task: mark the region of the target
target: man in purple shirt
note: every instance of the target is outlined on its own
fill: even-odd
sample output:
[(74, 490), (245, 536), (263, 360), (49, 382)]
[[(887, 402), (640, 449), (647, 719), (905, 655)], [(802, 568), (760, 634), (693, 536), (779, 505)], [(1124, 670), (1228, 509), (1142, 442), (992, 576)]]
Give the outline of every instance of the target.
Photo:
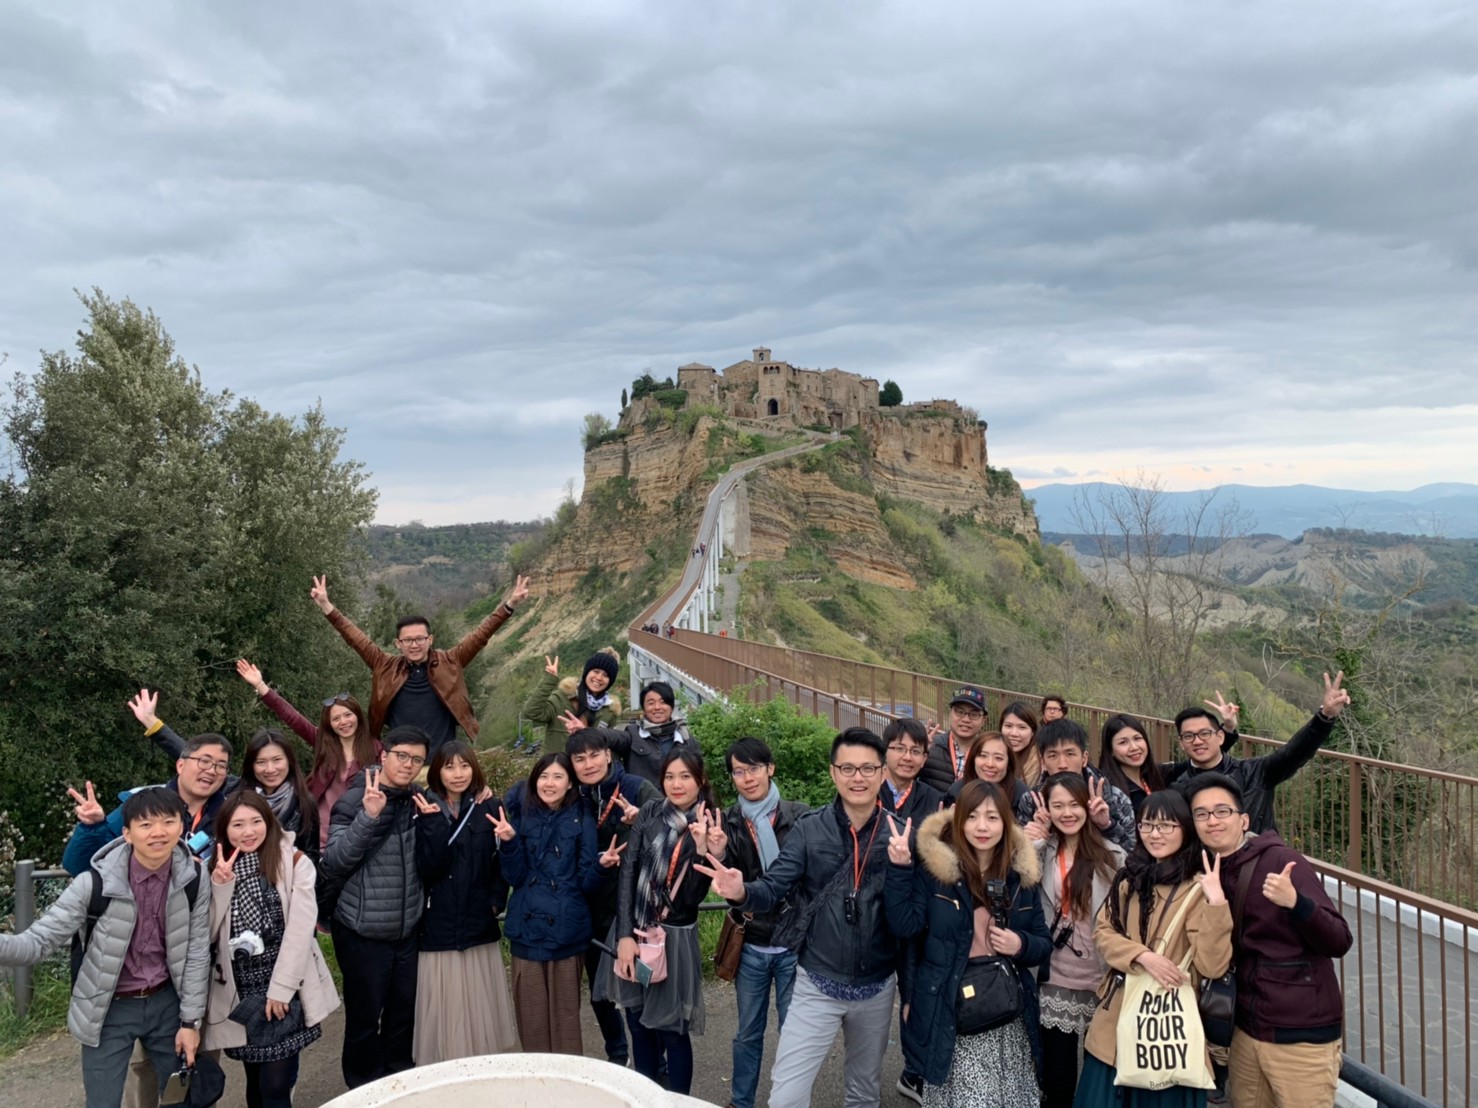
[(201, 892), (199, 864), (179, 843), (188, 812), (178, 793), (162, 787), (135, 791), (122, 805), (122, 837), (102, 847), (49, 911), (19, 935), (0, 935), (0, 965), (33, 965), (45, 959), (86, 927), (95, 882), (102, 882), (103, 909), (86, 941), (68, 1013), (68, 1027), (82, 1045), (82, 1067), (86, 1108), (119, 1108), (135, 1042), (144, 1046), (162, 1088), (180, 1053), (193, 1065), (205, 1013), (209, 964), (209, 894)]

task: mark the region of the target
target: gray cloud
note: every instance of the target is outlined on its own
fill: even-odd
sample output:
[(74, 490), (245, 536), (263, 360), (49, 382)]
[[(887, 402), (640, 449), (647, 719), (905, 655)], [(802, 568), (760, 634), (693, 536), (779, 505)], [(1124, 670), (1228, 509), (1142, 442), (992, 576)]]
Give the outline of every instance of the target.
[[(320, 398), (381, 484), (385, 518), (454, 519), (549, 510), (581, 463), (576, 430), (585, 410), (614, 411), (620, 387), (648, 367), (661, 375), (694, 358), (722, 366), (761, 342), (798, 364), (837, 366), (899, 381), (908, 397), (955, 396), (989, 419), (992, 461), (1035, 477), (1092, 479), (1133, 466), (1230, 480), (1233, 465), (1285, 479), (1389, 487), (1392, 477), (1478, 479), (1458, 428), (1478, 410), (1478, 226), (1469, 195), (1478, 170), (1478, 18), (1462, 3), (1197, 6), (1123, 1), (1010, 12), (883, 3), (675, 10), (668, 4), (582, 4), (510, 11), (457, 3), (411, 12), (383, 6), (8, 5), (0, 15), (0, 110), (11, 155), (0, 169), (0, 233), (7, 244), (0, 344), (24, 370), (38, 349), (65, 346), (79, 319), (70, 288), (95, 285), (153, 307), (210, 382), (294, 411)], [(1425, 454), (1389, 430), (1429, 423)], [(1326, 446), (1290, 463), (1290, 441)]]

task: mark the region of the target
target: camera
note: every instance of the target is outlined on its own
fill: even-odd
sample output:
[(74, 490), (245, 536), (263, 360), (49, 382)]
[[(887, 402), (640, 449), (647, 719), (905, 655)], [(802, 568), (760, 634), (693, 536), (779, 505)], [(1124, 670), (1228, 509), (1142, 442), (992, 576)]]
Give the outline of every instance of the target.
[(857, 925), (859, 918), (859, 912), (856, 892), (845, 895), (843, 903), (845, 921), (850, 925)]
[(1006, 881), (1002, 879), (986, 879), (985, 884), (985, 889), (988, 906), (995, 926), (1005, 929), (1008, 925), (1011, 905), (1006, 890)]
[(200, 830), (186, 838), (186, 844), (191, 853), (199, 855), (210, 845), (212, 840), (209, 831)]
[(178, 1067), (169, 1077), (160, 1091), (160, 1106), (184, 1105), (188, 1103), (193, 1068), (187, 1065), (181, 1055), (178, 1063)]

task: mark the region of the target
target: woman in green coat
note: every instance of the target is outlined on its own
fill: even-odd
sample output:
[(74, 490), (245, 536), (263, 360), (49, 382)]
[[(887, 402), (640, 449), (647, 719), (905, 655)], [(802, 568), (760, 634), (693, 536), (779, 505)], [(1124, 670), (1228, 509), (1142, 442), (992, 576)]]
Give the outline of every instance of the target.
[(568, 712), (580, 719), (582, 726), (616, 726), (621, 716), (620, 700), (611, 691), (619, 670), (619, 659), (613, 648), (606, 648), (589, 657), (578, 682), (573, 677), (559, 678), (559, 657), (546, 658), (545, 674), (530, 693), (522, 709), (522, 716), (534, 725), (539, 735), (541, 753), (564, 750), (568, 732), (561, 721)]

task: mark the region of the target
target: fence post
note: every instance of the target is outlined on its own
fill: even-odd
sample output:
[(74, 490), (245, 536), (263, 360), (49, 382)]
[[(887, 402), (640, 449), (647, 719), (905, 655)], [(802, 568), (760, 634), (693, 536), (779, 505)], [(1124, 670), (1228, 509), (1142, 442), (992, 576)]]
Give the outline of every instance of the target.
[(1362, 765), (1356, 761), (1350, 761), (1348, 778), (1349, 782), (1349, 825), (1346, 861), (1346, 868), (1358, 873), (1365, 872), (1362, 860), (1363, 854), (1363, 812)]
[[(26, 930), (34, 922), (36, 901), (34, 873), (36, 866), (35, 860), (18, 860), (15, 866), (14, 919), (14, 932), (18, 934)], [(17, 1017), (22, 1020), (26, 1018), (33, 994), (33, 972), (31, 966), (17, 966), (14, 971), (14, 1003)]]

